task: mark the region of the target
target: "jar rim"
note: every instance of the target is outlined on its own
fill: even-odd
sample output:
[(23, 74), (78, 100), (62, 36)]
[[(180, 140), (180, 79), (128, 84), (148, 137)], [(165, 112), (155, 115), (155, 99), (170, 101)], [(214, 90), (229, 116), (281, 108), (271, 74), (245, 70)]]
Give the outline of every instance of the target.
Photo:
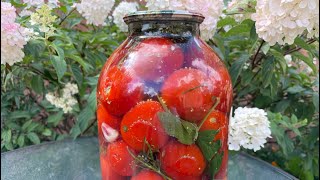
[(131, 13), (128, 14), (123, 18), (126, 24), (133, 23), (131, 22), (148, 21), (184, 21), (200, 23), (201, 24), (204, 20), (205, 18), (201, 13), (188, 11), (178, 10), (158, 10), (156, 11), (138, 11)]

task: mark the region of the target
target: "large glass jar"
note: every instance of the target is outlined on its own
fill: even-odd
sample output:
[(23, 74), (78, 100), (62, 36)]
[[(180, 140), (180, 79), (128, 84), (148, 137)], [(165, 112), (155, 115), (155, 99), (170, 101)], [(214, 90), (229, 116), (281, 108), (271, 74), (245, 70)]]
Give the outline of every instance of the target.
[(200, 37), (199, 26), (205, 18), (201, 14), (179, 11), (148, 11), (131, 14), (123, 18), (129, 27), (129, 36), (125, 41), (110, 57), (103, 68), (100, 77), (97, 90), (98, 108), (97, 112), (99, 133), (101, 169), (103, 179), (109, 180), (126, 179), (142, 180), (155, 179), (174, 179), (178, 180), (209, 179), (227, 179), (227, 172), (228, 150), (227, 146), (228, 130), (228, 119), (232, 102), (232, 85), (227, 69), (217, 55)]

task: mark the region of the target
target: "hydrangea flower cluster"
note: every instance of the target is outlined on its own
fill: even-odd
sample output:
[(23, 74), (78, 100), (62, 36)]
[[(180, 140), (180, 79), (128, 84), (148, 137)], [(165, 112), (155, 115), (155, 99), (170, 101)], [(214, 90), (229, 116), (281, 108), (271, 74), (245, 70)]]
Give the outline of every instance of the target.
[(319, 1), (317, 0), (257, 0), (256, 13), (252, 15), (252, 19), (256, 22), (256, 30), (259, 37), (263, 39), (271, 45), (275, 45), (277, 42), (281, 45), (288, 44), (293, 44), (296, 37), (302, 34), (306, 29), (308, 33), (308, 38), (314, 37), (319, 37)]
[(222, 13), (224, 6), (224, 4), (222, 0), (208, 0), (204, 1), (184, 0), (147, 0), (147, 2), (146, 6), (147, 6), (149, 10), (162, 10), (166, 9), (177, 10), (187, 10), (187, 11), (203, 13), (205, 17), (205, 18), (204, 22), (200, 25), (201, 35), (201, 36), (204, 40), (208, 40), (212, 38), (215, 32), (218, 20)]
[(126, 32), (128, 31), (128, 27), (124, 21), (123, 18), (126, 14), (131, 13), (137, 11), (139, 6), (138, 3), (132, 2), (127, 2), (123, 1), (116, 7), (112, 14), (114, 19), (113, 21), (119, 28), (122, 32)]
[(56, 21), (57, 17), (58, 16), (51, 15), (51, 11), (48, 5), (44, 5), (39, 9), (37, 9), (35, 13), (31, 14), (30, 21), (31, 25), (38, 25), (40, 31), (46, 33), (46, 35), (47, 37), (53, 35), (55, 30), (56, 30), (54, 26), (53, 28), (53, 23)]
[(54, 8), (59, 7), (59, 0), (48, 0), (48, 2), (46, 3), (45, 2), (44, 0), (23, 0), (24, 3), (27, 4), (27, 7), (25, 8), (29, 9), (30, 7), (34, 7), (39, 8), (43, 6), (44, 4), (47, 4), (52, 10), (52, 8)]
[(6, 64), (13, 65), (14, 63), (22, 61), (22, 60), (24, 56), (23, 48), (26, 44), (28, 39), (27, 37), (27, 33), (26, 29), (20, 26), (21, 25), (15, 22), (16, 16), (16, 9), (9, 3), (5, 2), (1, 2), (1, 64)]
[(108, 15), (111, 11), (113, 6), (114, 6), (115, 2), (114, 0), (82, 0), (81, 3), (76, 3), (75, 2), (74, 7), (76, 7), (78, 12), (82, 14), (82, 16), (88, 21), (85, 23), (90, 24), (92, 24), (97, 26), (100, 25), (106, 25), (105, 20), (107, 19)]
[(256, 108), (239, 107), (235, 110), (234, 115), (230, 120), (229, 131), (229, 149), (239, 151), (241, 146), (247, 149), (252, 149), (255, 151), (259, 150), (265, 145), (267, 137), (271, 137), (270, 122), (268, 121), (267, 114), (264, 110)]
[(73, 95), (78, 93), (78, 88), (76, 84), (67, 83), (62, 91), (62, 95), (61, 97), (57, 96), (52, 93), (50, 93), (46, 94), (46, 98), (50, 103), (59, 108), (62, 108), (64, 112), (64, 113), (68, 113), (72, 111), (74, 105), (77, 104), (77, 100), (73, 97)]

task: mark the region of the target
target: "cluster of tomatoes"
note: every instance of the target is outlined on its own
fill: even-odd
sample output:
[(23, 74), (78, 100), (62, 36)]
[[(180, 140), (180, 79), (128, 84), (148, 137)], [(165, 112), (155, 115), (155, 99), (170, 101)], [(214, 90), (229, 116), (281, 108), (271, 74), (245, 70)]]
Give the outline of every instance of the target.
[[(100, 143), (101, 147), (100, 159), (103, 179), (118, 180), (130, 177), (134, 180), (157, 179), (164, 179), (158, 173), (145, 169), (140, 171), (134, 157), (146, 150), (146, 141), (149, 146), (149, 150), (153, 151), (157, 160), (160, 164), (162, 172), (172, 179), (185, 179), (190, 180), (203, 178), (206, 162), (202, 152), (196, 144), (190, 145), (183, 145), (167, 134), (158, 116), (158, 112), (165, 112), (164, 108), (159, 101), (160, 96), (172, 113), (189, 122), (200, 124), (214, 104), (213, 97), (220, 97), (220, 102), (214, 111), (210, 113), (200, 130), (220, 130), (214, 140), (219, 140), (223, 142), (222, 150), (226, 150), (228, 115), (231, 104), (232, 94), (231, 82), (228, 73), (212, 50), (201, 41), (191, 40), (187, 45), (187, 50), (182, 48), (171, 40), (166, 38), (149, 38), (141, 41), (128, 52), (124, 53), (120, 51), (125, 49), (126, 43), (110, 57), (100, 77), (97, 94), (98, 100), (98, 108), (97, 112)], [(223, 161), (227, 160), (226, 154)], [(227, 166), (225, 161), (222, 166)], [(114, 130), (108, 132), (108, 128)], [(124, 55), (126, 59), (122, 61)]]

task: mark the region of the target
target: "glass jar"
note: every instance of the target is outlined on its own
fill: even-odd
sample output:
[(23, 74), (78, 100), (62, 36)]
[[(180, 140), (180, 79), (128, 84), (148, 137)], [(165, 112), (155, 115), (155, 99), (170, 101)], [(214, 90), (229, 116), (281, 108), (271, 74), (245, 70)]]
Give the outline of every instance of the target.
[(111, 180), (124, 179), (175, 179), (179, 180), (208, 179), (227, 179), (227, 172), (228, 150), (227, 146), (228, 130), (228, 119), (232, 102), (232, 86), (229, 74), (223, 63), (216, 54), (200, 37), (199, 25), (203, 22), (204, 18), (201, 14), (179, 11), (141, 11), (129, 15), (124, 18), (129, 27), (129, 36), (125, 41), (110, 57), (103, 68), (99, 78), (97, 94), (98, 103), (97, 110), (100, 151), (101, 170), (103, 179)]

